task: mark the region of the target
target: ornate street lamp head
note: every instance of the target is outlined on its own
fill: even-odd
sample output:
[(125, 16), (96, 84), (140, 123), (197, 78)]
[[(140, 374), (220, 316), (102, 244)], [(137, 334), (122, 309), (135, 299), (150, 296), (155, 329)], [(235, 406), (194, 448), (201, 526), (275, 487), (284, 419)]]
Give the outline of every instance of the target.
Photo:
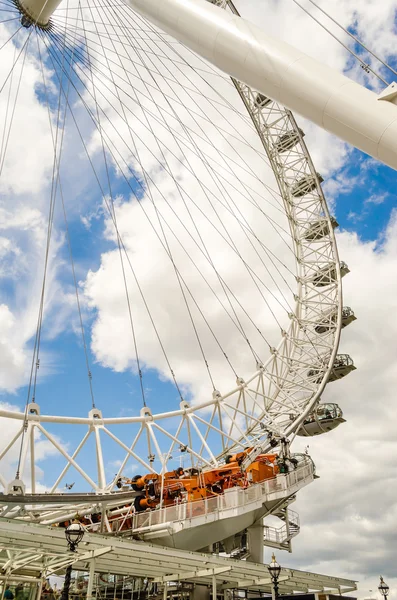
[(272, 578), (277, 579), (279, 576), (281, 571), (281, 567), (280, 566), (277, 562), (274, 553), (273, 553), (271, 562), (268, 566), (268, 570)]
[(389, 587), (385, 582), (382, 576), (380, 576), (380, 583), (378, 587), (379, 592), (382, 594), (385, 599), (386, 599), (389, 593)]
[(75, 520), (66, 528), (65, 533), (66, 539), (68, 543), (70, 551), (74, 552), (84, 536), (85, 530), (82, 524), (79, 521)]

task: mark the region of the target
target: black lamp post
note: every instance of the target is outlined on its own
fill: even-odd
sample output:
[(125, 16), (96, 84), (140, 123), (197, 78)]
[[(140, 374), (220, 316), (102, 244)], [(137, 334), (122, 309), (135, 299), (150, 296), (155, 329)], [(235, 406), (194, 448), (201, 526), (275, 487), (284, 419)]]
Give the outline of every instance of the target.
[(379, 592), (380, 592), (384, 599), (385, 600), (387, 600), (387, 597), (389, 593), (389, 587), (385, 582), (382, 576), (380, 576), (380, 583), (378, 587)]
[(274, 591), (274, 600), (278, 600), (279, 596), (278, 589), (278, 579), (281, 571), (281, 567), (280, 566), (277, 562), (274, 553), (273, 553), (271, 562), (268, 566), (268, 570), (270, 574)]
[[(68, 548), (70, 552), (75, 552), (84, 535), (85, 531), (81, 523), (75, 520), (65, 529), (65, 536), (68, 544)], [(66, 569), (64, 585), (62, 591), (61, 600), (68, 600), (69, 596), (69, 591), (71, 579), (72, 567), (72, 563)]]

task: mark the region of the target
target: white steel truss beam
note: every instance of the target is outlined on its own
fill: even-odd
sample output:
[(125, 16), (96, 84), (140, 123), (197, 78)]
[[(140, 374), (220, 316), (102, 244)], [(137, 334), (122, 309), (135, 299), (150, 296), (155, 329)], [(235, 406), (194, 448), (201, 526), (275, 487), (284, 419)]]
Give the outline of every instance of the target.
[[(0, 568), (11, 559), (20, 560), (27, 558), (27, 553), (31, 552), (32, 559), (40, 553), (42, 557), (29, 564), (29, 573), (36, 572), (38, 577), (47, 570), (52, 572), (73, 561), (74, 569), (86, 572), (95, 557), (95, 571), (99, 573), (111, 573), (139, 577), (143, 573), (152, 580), (164, 582), (177, 579), (188, 581), (198, 579), (211, 583), (212, 578), (218, 578), (217, 583), (233, 589), (238, 585), (245, 588), (270, 590), (269, 578), (266, 574), (266, 565), (240, 561), (203, 553), (178, 550), (171, 548), (166, 549), (140, 541), (113, 538), (110, 546), (108, 536), (86, 533), (83, 540), (84, 550), (74, 556), (66, 551), (64, 532), (58, 528), (38, 526), (34, 524), (0, 519), (0, 564)], [(350, 580), (282, 568), (280, 576), (282, 589), (291, 590), (318, 590), (339, 589), (344, 592), (356, 589), (355, 582)], [(19, 576), (18, 572), (10, 574), (10, 578)]]
[(109, 553), (114, 549), (111, 545), (106, 547), (89, 551), (81, 554), (75, 553), (69, 553), (62, 558), (61, 560), (54, 563), (46, 570), (47, 576), (56, 572), (70, 565), (80, 562), (88, 561), (102, 556)]
[(179, 581), (199, 578), (203, 578), (215, 576), (219, 575), (224, 574), (231, 571), (233, 567), (230, 566), (226, 567), (221, 567), (209, 569), (199, 569), (188, 572), (179, 572), (169, 575), (154, 578), (153, 583), (163, 583), (171, 581)]

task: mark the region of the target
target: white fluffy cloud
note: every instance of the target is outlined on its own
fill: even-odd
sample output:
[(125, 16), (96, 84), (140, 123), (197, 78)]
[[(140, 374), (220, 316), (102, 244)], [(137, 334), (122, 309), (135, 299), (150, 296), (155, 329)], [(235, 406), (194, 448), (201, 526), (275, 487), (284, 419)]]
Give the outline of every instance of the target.
[(343, 380), (329, 385), (324, 396), (327, 401), (339, 403), (348, 421), (332, 433), (313, 439), (305, 438), (300, 445), (309, 444), (320, 478), (300, 494), (295, 508), (301, 513), (302, 532), (294, 542), (294, 563), (316, 571), (343, 573), (360, 581), (360, 597), (369, 597), (368, 590), (377, 588), (377, 576), (383, 573), (392, 589), (392, 597), (396, 598), (394, 559), (394, 551), (397, 542), (395, 520), (397, 512), (395, 455), (397, 448), (395, 393), (397, 383), (396, 350), (397, 323), (393, 316), (396, 307), (397, 281), (393, 275), (397, 270), (397, 216), (394, 211), (384, 237), (372, 242), (363, 242), (354, 233), (342, 232), (337, 236), (341, 256), (347, 260), (351, 271), (344, 281), (344, 302), (353, 308), (359, 319), (342, 332), (341, 350), (350, 353), (358, 369)]
[(5, 42), (10, 37), (11, 29), (0, 25), (1, 58), (0, 63), (0, 84), (3, 89), (0, 95), (0, 136), (2, 140), (0, 167), (0, 277), (1, 284), (0, 305), (0, 363), (8, 366), (0, 372), (0, 392), (7, 390), (13, 391), (25, 382), (29, 367), (29, 354), (27, 344), (34, 332), (38, 306), (39, 280), (43, 267), (43, 248), (46, 224), (45, 217), (53, 153), (52, 149), (47, 108), (39, 101), (36, 93), (41, 81), (41, 73), (33, 44), (26, 58), (22, 75), (23, 84), (17, 93), (22, 61), (18, 62), (13, 75), (7, 79), (11, 67), (20, 49), (18, 36), (15, 44)]

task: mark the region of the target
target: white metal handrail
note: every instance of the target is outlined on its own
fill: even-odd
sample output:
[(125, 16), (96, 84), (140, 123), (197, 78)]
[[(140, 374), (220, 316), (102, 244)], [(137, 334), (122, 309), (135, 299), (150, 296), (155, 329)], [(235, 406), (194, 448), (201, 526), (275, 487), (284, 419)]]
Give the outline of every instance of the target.
[(275, 543), (281, 545), (299, 533), (300, 528), (300, 524), (299, 515), (293, 511), (292, 512), (289, 508), (288, 513), (288, 526), (285, 524), (278, 528), (274, 527), (264, 526), (264, 541)]

